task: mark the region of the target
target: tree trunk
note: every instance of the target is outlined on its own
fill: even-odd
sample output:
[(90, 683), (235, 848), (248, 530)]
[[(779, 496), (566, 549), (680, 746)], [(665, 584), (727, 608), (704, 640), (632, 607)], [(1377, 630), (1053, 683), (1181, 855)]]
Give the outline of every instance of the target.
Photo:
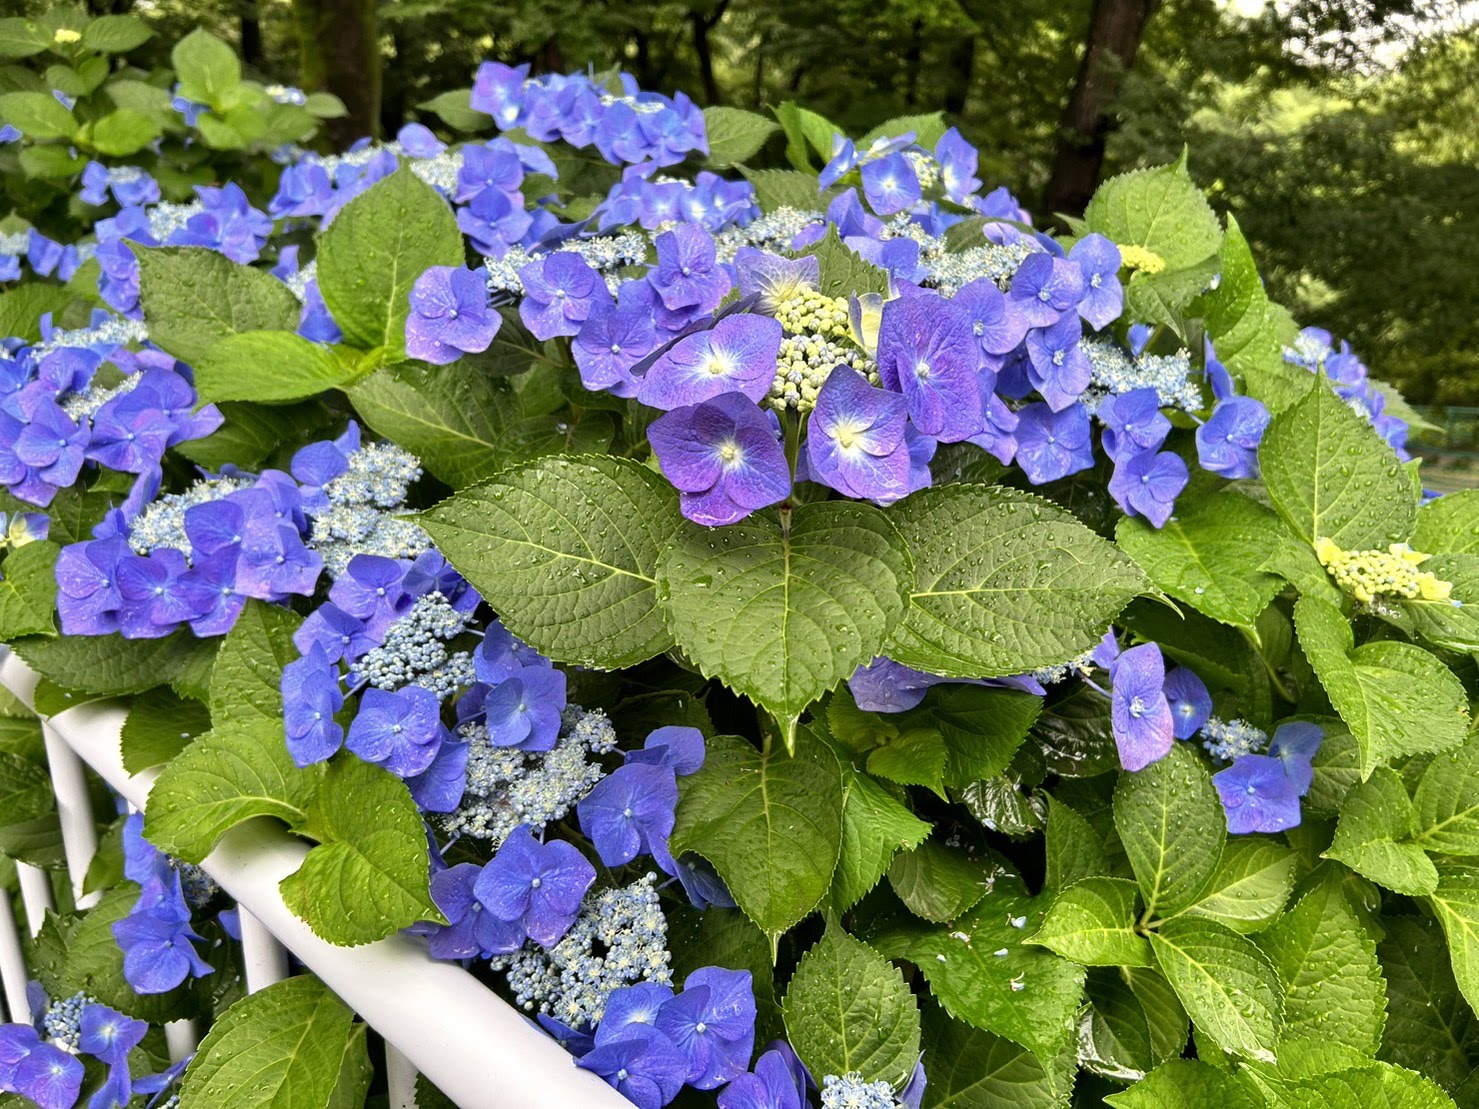
[(906, 104), (912, 108), (918, 105), (919, 78), (923, 54), (923, 18), (915, 18), (912, 23), (908, 46), (905, 53), (906, 84), (905, 97)]
[(263, 43), (258, 7), (255, 0), (243, 0), (240, 7), (240, 31), (241, 57), (244, 64), (261, 73), (263, 67), (264, 58)]
[(1094, 0), (1085, 50), (1060, 127), (1061, 136), (1044, 199), (1047, 212), (1080, 215), (1096, 188), (1103, 163), (1107, 139), (1114, 127), (1112, 108), (1124, 75), (1131, 68), (1148, 23), (1160, 0)]
[(305, 90), (331, 92), (343, 101), (347, 115), (327, 122), (328, 137), (339, 149), (359, 138), (379, 134), (379, 109), (381, 94), (381, 69), (375, 0), (293, 0), (300, 53), (301, 77)]
[(943, 110), (949, 115), (959, 117), (964, 113), (973, 80), (978, 39), (975, 34), (962, 36), (948, 52), (947, 70), (943, 77), (945, 85), (942, 101)]
[(710, 33), (718, 24), (728, 7), (729, 0), (721, 0), (708, 15), (696, 10), (690, 11), (690, 21), (694, 46), (705, 105), (714, 105), (720, 103), (720, 94), (714, 69)]

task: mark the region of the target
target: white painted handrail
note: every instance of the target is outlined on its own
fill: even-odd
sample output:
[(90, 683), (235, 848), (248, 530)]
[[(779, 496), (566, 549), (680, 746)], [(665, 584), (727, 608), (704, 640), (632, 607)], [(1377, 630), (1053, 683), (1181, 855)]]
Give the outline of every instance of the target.
[[(432, 959), (421, 941), (403, 935), (354, 948), (337, 947), (322, 940), (287, 908), (278, 891), (279, 881), (297, 869), (310, 847), (273, 821), (261, 817), (230, 830), (203, 863), (204, 869), (241, 907), (250, 981), (255, 989), (285, 974), (285, 960), (262, 943), (264, 930), (286, 947), (388, 1042), (395, 1084), (403, 1089), (410, 1070), (395, 1055), (403, 1056), (463, 1109), (630, 1109), (630, 1103), (597, 1077), (579, 1069), (556, 1042), (459, 965)], [(49, 750), (53, 738), (88, 765), (130, 804), (143, 811), (156, 771), (131, 776), (122, 766), (120, 737), (126, 712), (117, 704), (100, 702), (71, 707), (46, 721)], [(30, 706), (38, 677), (10, 651), (0, 661), (0, 683)], [(70, 843), (66, 844), (69, 866), (93, 849)]]

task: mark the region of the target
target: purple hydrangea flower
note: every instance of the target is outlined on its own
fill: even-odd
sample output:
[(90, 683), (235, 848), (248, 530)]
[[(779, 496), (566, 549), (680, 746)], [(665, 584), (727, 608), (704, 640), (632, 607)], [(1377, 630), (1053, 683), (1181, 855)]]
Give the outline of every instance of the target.
[(522, 824), (510, 834), (473, 884), (475, 896), (495, 918), (508, 923), (518, 923), (527, 936), (546, 948), (558, 942), (574, 922), (585, 894), (595, 879), (595, 869), (573, 845), (559, 840), (538, 844), (527, 826)]
[(1078, 316), (1066, 314), (1055, 323), (1029, 331), (1026, 338), (1028, 379), (1054, 411), (1060, 411), (1074, 403), (1089, 385), (1093, 369), (1079, 342), (1082, 332)]
[(861, 372), (841, 365), (833, 370), (820, 389), (808, 427), (807, 454), (809, 477), (848, 496), (888, 503), (910, 492), (910, 457), (904, 434), (908, 418), (907, 403), (901, 395), (870, 386)]
[(1078, 313), (1096, 330), (1106, 327), (1120, 316), (1123, 310), (1124, 292), (1117, 276), (1121, 265), (1121, 254), (1113, 242), (1100, 233), (1090, 233), (1076, 243), (1069, 253), (1069, 259), (1080, 267), (1087, 289), (1078, 306)]
[(357, 658), (376, 646), (376, 642), (366, 635), (363, 622), (347, 613), (331, 602), (326, 602), (308, 616), (294, 634), (293, 641), (300, 653), (306, 656), (315, 644), (321, 648), (328, 662)]
[(1257, 450), (1271, 417), (1265, 406), (1253, 397), (1231, 396), (1218, 402), (1211, 417), (1197, 430), (1195, 435), (1199, 465), (1204, 469), (1230, 479), (1257, 477), (1259, 472)]
[(398, 777), (407, 778), (421, 773), (429, 767), (448, 733), (440, 718), (440, 700), (433, 692), (421, 686), (410, 685), (394, 691), (372, 688), (367, 689), (362, 696), (358, 712), (350, 726), (345, 744), (348, 749), (366, 761), (382, 766)]
[(782, 324), (772, 318), (755, 314), (741, 313), (721, 318), (713, 327), (681, 338), (657, 358), (640, 382), (636, 396), (644, 404), (667, 410), (700, 403), (728, 393), (741, 393), (757, 404), (767, 396), (776, 373), (777, 358), (783, 334)]
[(425, 812), (445, 813), (454, 811), (460, 803), (466, 788), (466, 771), (469, 755), (469, 745), (464, 742), (452, 742), (449, 735), (440, 745), (432, 762), (424, 771), (405, 779), (408, 788), (419, 809)]
[(473, 110), (491, 115), (500, 130), (506, 130), (518, 125), (525, 101), (525, 85), (530, 67), (527, 63), (515, 68), (501, 63), (486, 61), (479, 65), (470, 97), (470, 105)]
[(1249, 754), (1240, 757), (1230, 766), (1214, 774), (1212, 780), (1224, 808), (1229, 832), (1233, 834), (1268, 833), (1287, 830), (1300, 824), (1300, 793), (1281, 759), (1267, 755)]
[(1159, 452), (1146, 451), (1117, 461), (1108, 488), (1116, 503), (1130, 516), (1144, 516), (1156, 529), (1164, 526), (1174, 509), (1176, 498), (1189, 482), (1189, 473), (1185, 463), (1179, 456), (1169, 451)]
[(717, 260), (714, 239), (704, 228), (687, 222), (659, 235), (654, 242), (658, 261), (647, 278), (668, 310), (691, 308), (701, 312), (713, 311), (732, 285), (728, 274)]
[(604, 1035), (604, 1020), (597, 1030), (596, 1047), (576, 1061), (577, 1065), (599, 1075), (639, 1109), (660, 1109), (675, 1098), (683, 1086), (688, 1069), (687, 1062), (674, 1044), (651, 1024), (635, 1023), (621, 1026), (618, 1031)]
[(1163, 688), (1171, 709), (1174, 734), (1177, 739), (1188, 739), (1195, 735), (1206, 722), (1211, 713), (1213, 702), (1206, 686), (1195, 672), (1185, 667), (1176, 667), (1167, 676)]
[(430, 891), (433, 901), (448, 921), (447, 925), (425, 924), (412, 926), (414, 930), (428, 937), (429, 952), (435, 959), (456, 960), (511, 954), (522, 946), (526, 938), (523, 928), (516, 922), (503, 921), (487, 910), (475, 893), (476, 883), (484, 868), (472, 863), (461, 863), (434, 873), (430, 881)]
[(1152, 642), (1123, 651), (1110, 668), (1112, 687), (1112, 728), (1123, 768), (1129, 771), (1138, 771), (1165, 756), (1174, 742), (1174, 726), (1170, 706), (1164, 690), (1165, 666), (1159, 647)]
[(701, 768), (705, 758), (705, 746), (702, 732), (696, 727), (671, 725), (654, 729), (646, 738), (642, 749), (625, 753), (625, 762), (666, 766), (678, 777), (691, 775)]
[(862, 165), (860, 172), (866, 197), (875, 212), (883, 216), (891, 215), (917, 204), (921, 197), (920, 183), (908, 158), (903, 152), (896, 151)]
[(181, 984), (187, 976), (202, 977), (211, 973), (212, 968), (198, 956), (192, 942), (202, 939), (190, 928), (190, 913), (182, 899), (160, 902), (145, 911), (136, 911), (112, 924), (111, 929), (114, 937), (124, 954), (123, 973), (129, 985), (140, 994), (164, 993)]
[(621, 398), (637, 396), (638, 383), (631, 371), (635, 365), (658, 348), (660, 340), (654, 317), (655, 294), (646, 282), (626, 282), (620, 289), (617, 303), (595, 305), (570, 346), (584, 386), (593, 391), (606, 390)]
[(133, 554), (125, 537), (107, 538), (66, 545), (59, 555), (55, 571), (58, 584), (57, 606), (63, 635), (103, 635), (118, 630), (118, 614), (123, 603), (116, 579), (118, 563)]
[(752, 1073), (738, 1075), (717, 1097), (718, 1109), (804, 1109), (805, 1086), (785, 1054), (779, 1050), (767, 1050), (756, 1062)]
[(489, 741), (496, 746), (515, 747), (528, 751), (547, 751), (553, 747), (558, 736), (562, 713), (567, 703), (567, 683), (565, 673), (550, 666), (529, 666), (502, 681), (487, 697), (485, 703), (486, 723)]
[(756, 295), (756, 311), (773, 316), (782, 303), (802, 290), (815, 289), (820, 281), (820, 261), (816, 256), (806, 255), (792, 259), (752, 247), (741, 247), (735, 255), (735, 264), (740, 292), (744, 296)]
[(790, 493), (790, 471), (774, 427), (774, 419), (740, 393), (728, 393), (694, 406), (675, 409), (648, 425), (648, 437), (664, 474), (680, 492), (683, 516), (708, 527), (733, 523), (756, 510), (783, 500)]
[(182, 551), (171, 548), (160, 548), (145, 556), (133, 555), (121, 559), (115, 570), (117, 587), (124, 604), (120, 618), (120, 630), (125, 638), (159, 638), (170, 633), (181, 623), (189, 621), (197, 614), (180, 586), (190, 568)]
[(656, 1027), (673, 1042), (688, 1063), (686, 1084), (699, 1089), (712, 1090), (745, 1072), (753, 1052), (756, 1012), (750, 971), (709, 966), (693, 971), (685, 980), (682, 993), (664, 1004), (657, 1016)]
[(343, 728), (333, 717), (344, 705), (337, 672), (321, 644), (313, 643), (304, 657), (290, 662), (284, 667), (281, 680), (286, 741), (290, 755), (298, 766), (305, 767), (327, 759), (340, 749), (344, 738)]
[(978, 165), (979, 157), (977, 149), (965, 140), (956, 127), (950, 127), (936, 143), (934, 157), (940, 169), (941, 181), (947, 198), (957, 204), (968, 205), (982, 183), (975, 175)]
[(931, 295), (891, 300), (884, 305), (879, 329), (877, 359), (884, 387), (904, 394), (912, 423), (921, 432), (943, 442), (958, 442), (982, 431), (982, 396), (976, 373), (980, 362), (979, 346), (969, 317), (943, 298)]
[(1289, 721), (1282, 724), (1275, 730), (1268, 749), (1268, 754), (1281, 761), (1299, 796), (1307, 795), (1313, 780), (1312, 761), (1323, 742), (1324, 734), (1322, 726), (1309, 722)]
[(16, 1092), (29, 1099), (42, 1109), (72, 1109), (78, 1099), (84, 1077), (84, 1067), (79, 1059), (51, 1043), (41, 1040), (39, 1033), (30, 1024), (0, 1024), (0, 1090)]
[(433, 266), (417, 279), (410, 294), (411, 311), (406, 324), (406, 352), (409, 357), (439, 365), (451, 363), (466, 353), (480, 353), (488, 349), (502, 322), (500, 315), (489, 308), (487, 287), (482, 276), (464, 267)]
[(578, 803), (577, 810), (581, 828), (595, 847), (603, 863), (609, 866), (622, 865), (643, 853), (652, 854), (666, 872), (671, 873), (673, 866), (666, 842), (674, 826), (678, 793), (674, 772), (670, 767), (632, 762), (620, 767), (602, 780)]
[(1021, 263), (1010, 284), (1009, 294), (1023, 317), (1031, 327), (1045, 327), (1056, 323), (1064, 314), (1075, 310), (1084, 297), (1087, 288), (1082, 269), (1072, 261), (1041, 252), (1031, 254)]
[(1020, 312), (1016, 301), (1008, 298), (990, 278), (980, 278), (963, 286), (952, 300), (953, 304), (966, 312), (985, 359), (992, 369), (1000, 369), (1002, 358), (1021, 344), (1027, 333), (1028, 325)]
[(346, 572), (336, 579), (329, 593), (330, 599), (344, 611), (365, 623), (368, 635), (379, 641), (388, 627), (410, 603), (402, 587), (410, 562), (374, 555), (360, 554), (349, 561)]
[(1035, 402), (1018, 411), (1018, 425), (1015, 432), (1017, 463), (1032, 484), (1044, 484), (1093, 467), (1090, 421), (1086, 408), (1081, 404), (1074, 404), (1059, 412), (1053, 412), (1047, 403)]
[(1153, 388), (1146, 387), (1104, 397), (1096, 413), (1104, 428), (1101, 438), (1105, 452), (1111, 459), (1119, 461), (1143, 452), (1157, 450), (1164, 442), (1171, 428), (1170, 421), (1160, 412), (1158, 392)]
[(530, 667), (551, 667), (553, 662), (518, 639), (499, 621), (495, 619), (489, 623), (483, 638), (473, 656), (475, 676), (482, 682), (497, 685)]
[(519, 272), (525, 295), (520, 304), (520, 317), (529, 330), (541, 341), (560, 336), (575, 336), (581, 329), (581, 325), (598, 306), (605, 307), (612, 303), (612, 297), (601, 275), (578, 254), (568, 251), (558, 251), (523, 266)]

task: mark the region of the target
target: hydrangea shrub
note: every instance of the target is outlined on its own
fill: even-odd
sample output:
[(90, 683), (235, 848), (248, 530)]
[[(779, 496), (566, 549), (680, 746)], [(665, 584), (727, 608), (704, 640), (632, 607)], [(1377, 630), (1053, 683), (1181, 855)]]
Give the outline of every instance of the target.
[[(363, 1027), (310, 976), (238, 1000), (234, 909), (198, 864), (242, 820), (270, 816), (314, 844), (281, 894), (319, 936), (350, 946), (405, 932), (482, 978), (634, 1104), (761, 1109), (1032, 1105), (1439, 1106), (1473, 1101), (1479, 975), (1479, 748), (1471, 718), (1479, 677), (1479, 498), (1430, 495), (1405, 447), (1408, 409), (1348, 348), (1269, 302), (1235, 219), (1217, 217), (1182, 161), (1110, 179), (1063, 235), (1043, 230), (1004, 188), (985, 190), (975, 148), (936, 114), (890, 121), (858, 139), (794, 104), (763, 116), (643, 91), (625, 74), (544, 75), (487, 62), (441, 120), (333, 155), (304, 150), (314, 99), (244, 83), (226, 48), (198, 33), (176, 47), (177, 87), (136, 147), (101, 143), (99, 107), (131, 110), (102, 56), (138, 37), (133, 20), (0, 21), (0, 49), (102, 74), (89, 90), (0, 95), (0, 118), (21, 165), (53, 163), (70, 196), (72, 242), (21, 227), (0, 301), (0, 482), (5, 489), (0, 635), (39, 674), (41, 713), (98, 697), (129, 698), (122, 756), (132, 771), (161, 767), (146, 813), (118, 817), (94, 868), (101, 904), (48, 921), (35, 945), (35, 1022), (0, 1029), (0, 1087), (43, 1105), (362, 1105), (370, 1075)], [(61, 863), (36, 726), (11, 705), (0, 755), (5, 855), (47, 867)], [(178, 195), (174, 142), (282, 167)], [(192, 1063), (168, 1067), (158, 1023), (185, 1016), (216, 1018)], [(313, 1038), (265, 1093), (253, 1076), (294, 1033)]]

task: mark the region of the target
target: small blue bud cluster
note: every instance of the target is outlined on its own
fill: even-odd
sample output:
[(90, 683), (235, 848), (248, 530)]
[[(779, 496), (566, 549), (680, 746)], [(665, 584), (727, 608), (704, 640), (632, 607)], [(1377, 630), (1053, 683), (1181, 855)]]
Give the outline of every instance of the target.
[(803, 210), (787, 206), (781, 206), (740, 226), (726, 228), (715, 236), (717, 258), (726, 262), (732, 262), (736, 253), (742, 248), (747, 246), (770, 250), (790, 250), (798, 235), (808, 228), (821, 224), (825, 217), (822, 211), (809, 209)]
[[(624, 232), (616, 235), (599, 236), (564, 243), (551, 253), (571, 252), (578, 255), (593, 269), (602, 274), (609, 290), (614, 293), (621, 283), (616, 271), (641, 263), (645, 259), (650, 246), (649, 237), (635, 232)], [(490, 291), (522, 296), (525, 290), (518, 271), (540, 256), (516, 244), (510, 247), (502, 256), (485, 258), (484, 266)]]
[(1243, 756), (1264, 750), (1268, 742), (1268, 736), (1264, 731), (1239, 718), (1225, 720), (1211, 715), (1201, 729), (1204, 747), (1217, 759), (1233, 761)]
[(1171, 407), (1194, 413), (1204, 407), (1200, 390), (1192, 379), (1190, 352), (1184, 349), (1170, 355), (1139, 354), (1133, 355), (1117, 344), (1101, 336), (1082, 340), (1082, 347), (1092, 367), (1091, 385), (1083, 400), (1093, 413), (1107, 396), (1127, 393), (1140, 388), (1154, 388), (1161, 407)]
[(351, 681), (356, 684), (365, 683), (376, 688), (390, 690), (414, 683), (429, 689), (442, 699), (475, 680), (472, 658), (467, 651), (449, 652), (446, 644), (466, 630), (472, 612), (457, 610), (439, 590), (416, 598), (409, 611), (395, 620), (386, 630), (383, 641), (358, 660), (351, 671)]
[(894, 1109), (898, 1104), (891, 1086), (885, 1081), (868, 1082), (860, 1072), (850, 1072), (844, 1076), (828, 1075), (823, 1078), (821, 1089), (821, 1102), (823, 1109)]
[(419, 479), (422, 473), (418, 458), (393, 443), (380, 442), (363, 445), (345, 455), (345, 469), (322, 486), (322, 499), (315, 498), (308, 510), (312, 523), (310, 545), (322, 555), (328, 574), (337, 579), (356, 555), (367, 554), (396, 559), (413, 559), (431, 548), (430, 538), (420, 527), (395, 514), (404, 507), (410, 484)]
[(69, 997), (52, 1001), (42, 1017), (42, 1031), (45, 1037), (61, 1047), (75, 1054), (80, 1048), (80, 1024), (83, 1010), (89, 1005), (97, 1003), (96, 999), (83, 992), (79, 992)]

